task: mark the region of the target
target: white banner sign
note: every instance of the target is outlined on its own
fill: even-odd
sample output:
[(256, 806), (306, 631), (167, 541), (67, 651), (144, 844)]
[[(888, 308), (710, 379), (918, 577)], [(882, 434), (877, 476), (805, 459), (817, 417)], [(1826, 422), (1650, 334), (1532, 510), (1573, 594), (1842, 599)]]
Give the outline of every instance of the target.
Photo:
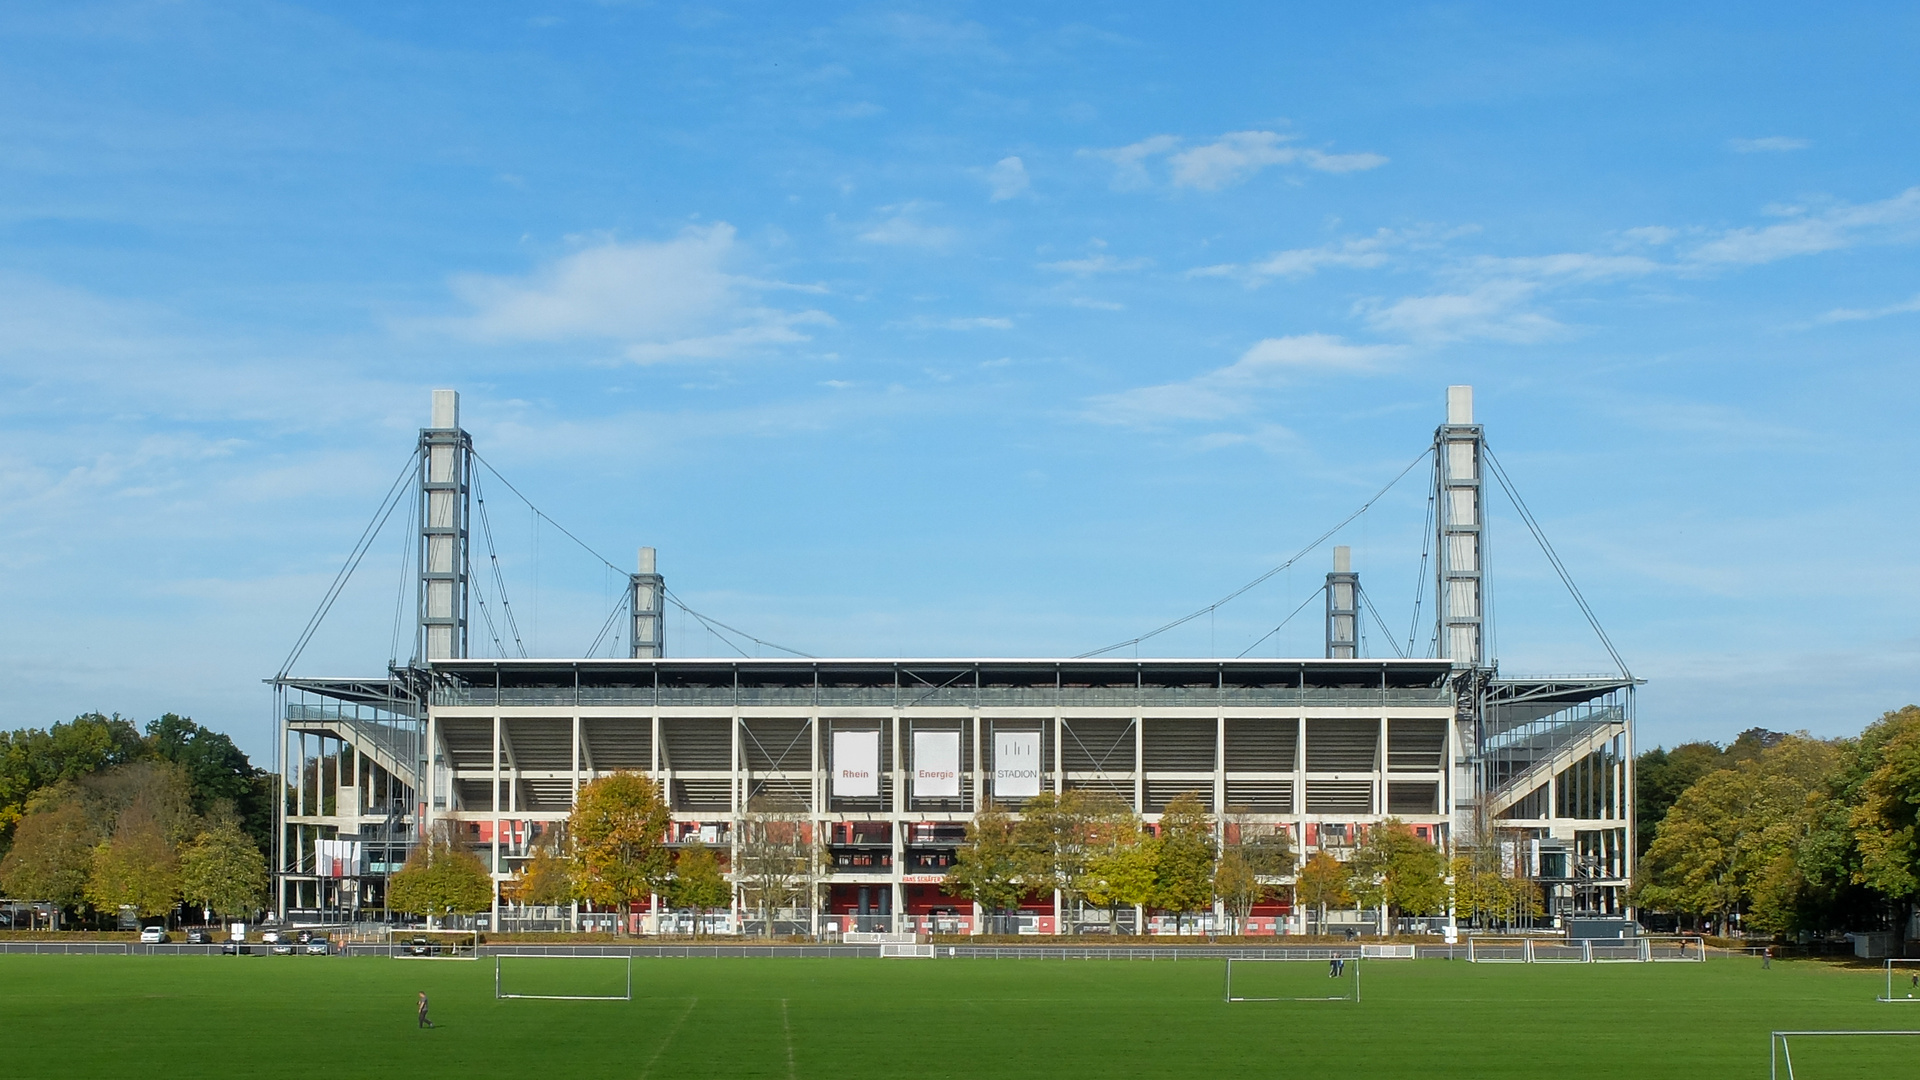
[(360, 842), (319, 839), (314, 841), (315, 869), (316, 876), (327, 878), (357, 877), (359, 873)]
[(995, 731), (994, 776), (994, 797), (1001, 799), (1023, 799), (1037, 796), (1040, 792), (1040, 754), (1041, 738), (1039, 732)]
[(835, 730), (832, 736), (832, 795), (837, 798), (874, 798), (879, 796), (879, 766), (880, 731), (860, 731)]
[(913, 736), (914, 776), (913, 797), (924, 799), (958, 798), (961, 793), (960, 771), (961, 763), (961, 737), (958, 731), (914, 731)]

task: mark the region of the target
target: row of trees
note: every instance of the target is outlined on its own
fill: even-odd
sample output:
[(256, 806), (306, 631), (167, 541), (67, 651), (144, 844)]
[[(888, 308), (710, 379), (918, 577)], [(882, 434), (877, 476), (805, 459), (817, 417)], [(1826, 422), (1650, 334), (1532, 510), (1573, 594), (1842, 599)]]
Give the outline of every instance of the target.
[(0, 861), (0, 891), (15, 897), (48, 900), (70, 910), (112, 914), (127, 906), (148, 917), (166, 914), (184, 900), (210, 914), (249, 916), (264, 903), (268, 885), (266, 860), (229, 800), (218, 799), (201, 812), (195, 810), (191, 777), (185, 767), (165, 760), (141, 760), (42, 787), (27, 803), (15, 826), (8, 851)]
[[(672, 820), (658, 783), (639, 773), (615, 773), (583, 785), (564, 829), (547, 831), (536, 841), (532, 854), (509, 887), (512, 898), (531, 905), (564, 905), (579, 901), (624, 913), (630, 905), (660, 894), (670, 905), (703, 914), (729, 905), (733, 893), (719, 852), (697, 841), (677, 848), (667, 843)], [(436, 918), (484, 911), (492, 905), (493, 885), (485, 863), (444, 829), (415, 849), (406, 866), (389, 882), (388, 907)]]
[[(1239, 929), (1257, 903), (1293, 888), (1296, 901), (1325, 921), (1328, 908), (1352, 906), (1384, 909), (1393, 917), (1442, 914), (1451, 899), (1446, 856), (1395, 818), (1372, 827), (1349, 861), (1340, 861), (1321, 851), (1300, 867), (1288, 833), (1232, 814), (1219, 832), (1196, 792), (1169, 801), (1156, 828), (1150, 828), (1122, 799), (1096, 791), (1076, 790), (1059, 794), (1045, 793), (1020, 805), (1018, 821), (1003, 808), (988, 808), (975, 817), (947, 878), (947, 892), (972, 900), (991, 912), (1007, 912), (1026, 898), (1061, 896), (1063, 908), (1074, 911), (1083, 903), (1112, 913), (1123, 907), (1148, 907), (1173, 914), (1178, 924), (1219, 901)], [(1494, 895), (1489, 882), (1484, 896), (1469, 894), (1469, 905), (1490, 901)], [(1495, 867), (1493, 877), (1509, 882)]]
[[(1635, 902), (1651, 910), (1670, 912), (1719, 927), (1743, 926), (1774, 935), (1816, 934), (1903, 924), (1920, 894), (1920, 708), (1910, 706), (1884, 715), (1857, 738), (1826, 740), (1754, 730), (1725, 750), (1710, 744), (1690, 744), (1640, 758), (1640, 800), (1647, 847), (1635, 888)], [(1648, 829), (1647, 797), (1664, 795), (1679, 787)]]

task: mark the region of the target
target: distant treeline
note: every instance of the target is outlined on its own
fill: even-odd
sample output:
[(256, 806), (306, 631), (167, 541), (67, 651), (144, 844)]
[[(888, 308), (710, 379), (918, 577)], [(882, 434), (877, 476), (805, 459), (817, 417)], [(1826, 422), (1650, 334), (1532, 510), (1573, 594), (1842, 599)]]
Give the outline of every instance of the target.
[(1710, 929), (1742, 928), (1787, 937), (1906, 926), (1920, 892), (1920, 707), (1910, 706), (1885, 714), (1856, 737), (1824, 740), (1754, 728), (1724, 747), (1706, 741), (1647, 751), (1636, 758), (1636, 806), (1641, 854), (1633, 898), (1644, 910), (1671, 913)]
[(18, 900), (54, 901), (83, 921), (98, 921), (131, 904), (145, 915), (161, 915), (181, 903), (234, 915), (251, 910), (265, 899), (265, 859), (273, 829), (273, 781), (225, 736), (170, 712), (147, 724), (144, 733), (129, 719), (93, 713), (51, 727), (0, 732), (0, 892)]

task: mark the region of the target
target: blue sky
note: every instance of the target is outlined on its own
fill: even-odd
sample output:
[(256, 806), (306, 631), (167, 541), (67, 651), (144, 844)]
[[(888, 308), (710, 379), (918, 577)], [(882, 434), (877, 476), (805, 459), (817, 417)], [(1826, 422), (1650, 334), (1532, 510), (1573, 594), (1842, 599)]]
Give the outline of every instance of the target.
[[(626, 5), (553, 2), (488, 5), (76, 4), (0, 11), (0, 656), (0, 725), (43, 725), (85, 710), (189, 713), (265, 752), (273, 674), (410, 449), (433, 386), (456, 386), (481, 453), (550, 514), (623, 568), (644, 542), (688, 604), (764, 638), (820, 655), (1071, 655), (1134, 636), (1199, 607), (1282, 561), (1365, 501), (1429, 442), (1448, 383), (1474, 383), (1491, 442), (1638, 676), (1644, 745), (1768, 726), (1837, 735), (1919, 697), (1913, 424), (1920, 303), (1919, 11), (1904, 5), (1551, 6), (1099, 5)], [(618, 579), (507, 496), (489, 493), (497, 549), (529, 651), (577, 656), (593, 639)], [(1493, 584), (1500, 660), (1512, 672), (1604, 672), (1609, 662), (1511, 511), (1495, 500)], [(384, 535), (297, 667), (306, 674), (377, 674), (390, 653), (401, 541)], [(1425, 493), (1419, 470), (1340, 536), (1402, 648), (1412, 615)], [(1142, 647), (1142, 655), (1238, 655), (1318, 587), (1325, 549), (1226, 607)], [(1311, 609), (1259, 646), (1259, 654), (1316, 655), (1320, 629)], [(729, 654), (714, 637), (676, 617), (670, 653)]]

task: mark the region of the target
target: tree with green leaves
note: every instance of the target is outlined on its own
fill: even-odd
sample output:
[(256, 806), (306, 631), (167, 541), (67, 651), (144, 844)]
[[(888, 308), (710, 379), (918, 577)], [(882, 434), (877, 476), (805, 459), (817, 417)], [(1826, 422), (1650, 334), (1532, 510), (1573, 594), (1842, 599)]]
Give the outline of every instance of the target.
[(1170, 801), (1161, 814), (1153, 905), (1176, 916), (1176, 930), (1183, 930), (1186, 917), (1210, 907), (1214, 898), (1215, 836), (1206, 805), (1202, 803), (1197, 792), (1186, 792)]
[(70, 781), (40, 792), (18, 823), (11, 848), (0, 861), (0, 892), (18, 898), (49, 901), (69, 911), (84, 904), (95, 849), (105, 838), (76, 786)]
[(1021, 879), (1021, 863), (1014, 839), (1015, 826), (1012, 817), (1001, 807), (990, 803), (979, 811), (967, 825), (965, 836), (946, 875), (945, 890), (951, 895), (965, 898), (977, 904), (990, 916), (997, 916), (1016, 905), (1030, 890)]
[(492, 879), (485, 862), (468, 847), (455, 841), (450, 834), (443, 830), (435, 833), (427, 843), (416, 845), (405, 866), (389, 880), (386, 905), (392, 909), (426, 916), (432, 922), (453, 915), (474, 914), (491, 909), (494, 893)]
[(1348, 888), (1363, 907), (1385, 908), (1389, 922), (1381, 932), (1392, 933), (1401, 917), (1444, 914), (1448, 897), (1445, 881), (1446, 859), (1437, 847), (1416, 835), (1412, 828), (1398, 818), (1389, 817), (1371, 827), (1364, 842), (1357, 847), (1350, 863), (1352, 878)]
[(1920, 707), (1908, 706), (1883, 717), (1863, 735), (1862, 746), (1866, 775), (1859, 789), (1859, 801), (1849, 816), (1861, 860), (1854, 879), (1902, 908), (1920, 897)]
[(1309, 913), (1317, 912), (1323, 934), (1327, 924), (1327, 912), (1330, 907), (1344, 907), (1354, 901), (1348, 886), (1352, 876), (1348, 865), (1324, 851), (1316, 851), (1302, 866), (1296, 876), (1295, 889), (1295, 901)]
[(167, 834), (163, 821), (152, 804), (143, 799), (119, 814), (112, 837), (96, 847), (85, 892), (88, 902), (99, 911), (114, 911), (123, 906), (136, 908), (140, 915), (149, 917), (168, 913), (181, 898), (181, 868), (178, 850)]
[(1034, 892), (1058, 892), (1063, 912), (1077, 911), (1083, 898), (1080, 889), (1091, 859), (1125, 831), (1136, 827), (1131, 809), (1110, 792), (1071, 789), (1061, 793), (1043, 792), (1022, 804), (1013, 835), (1021, 866), (1020, 877)]
[(271, 847), (272, 820), (272, 781), (266, 771), (253, 766), (245, 754), (224, 734), (198, 725), (190, 718), (168, 713), (146, 725), (146, 741), (155, 757), (178, 766), (184, 773), (194, 813), (206, 817), (224, 802), (237, 816), (240, 827), (262, 851)]
[(1735, 915), (1753, 910), (1765, 930), (1785, 930), (1792, 922), (1793, 897), (1800, 887), (1799, 851), (1819, 816), (1819, 800), (1842, 761), (1842, 749), (1831, 743), (1796, 736), (1777, 740), (1733, 768), (1708, 773), (1686, 790), (1674, 805), (1642, 864), (1642, 875), (1635, 889), (1636, 902), (1657, 909), (1713, 920), (1724, 932)]
[(146, 757), (150, 751), (133, 723), (118, 716), (92, 713), (43, 729), (25, 729), (0, 733), (0, 850), (4, 849), (17, 822), (28, 812), (30, 802), (38, 791), (94, 775)]
[(694, 937), (698, 937), (702, 916), (708, 911), (727, 906), (731, 898), (731, 889), (713, 849), (696, 839), (680, 851), (675, 862), (671, 890), (672, 906), (693, 910)]
[(1154, 900), (1160, 856), (1160, 840), (1140, 828), (1136, 820), (1130, 831), (1113, 833), (1111, 842), (1100, 847), (1089, 860), (1077, 889), (1088, 902), (1108, 910), (1116, 926), (1118, 908), (1144, 906)]
[(180, 854), (181, 891), (184, 897), (210, 914), (215, 913), (225, 916), (247, 916), (264, 905), (269, 882), (266, 860), (236, 819), (225, 817), (211, 822)]
[(568, 825), (572, 881), (581, 898), (621, 911), (620, 925), (624, 933), (631, 906), (664, 891), (672, 875), (673, 857), (665, 839), (672, 820), (658, 783), (638, 772), (616, 772), (593, 780), (580, 788)]
[(559, 906), (571, 903), (575, 898), (574, 886), (569, 872), (570, 868), (564, 849), (563, 830), (550, 824), (532, 841), (529, 858), (522, 863), (511, 883), (503, 883), (503, 892), (510, 888), (512, 897), (520, 904), (539, 906)]

